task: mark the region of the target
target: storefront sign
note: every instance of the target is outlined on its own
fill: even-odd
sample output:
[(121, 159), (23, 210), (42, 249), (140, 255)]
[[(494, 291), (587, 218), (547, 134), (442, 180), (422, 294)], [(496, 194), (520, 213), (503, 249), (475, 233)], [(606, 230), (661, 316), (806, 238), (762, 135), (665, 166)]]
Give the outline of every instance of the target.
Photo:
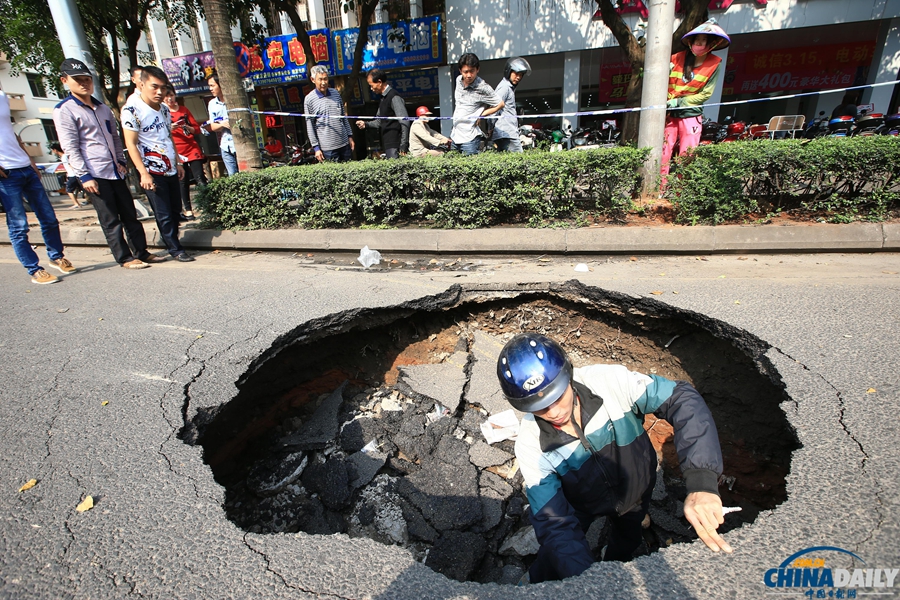
[(723, 95), (793, 91), (808, 89), (831, 89), (864, 84), (875, 49), (875, 41), (837, 44), (805, 48), (793, 48), (729, 54), (723, 91)]
[[(438, 15), (398, 22), (393, 26), (388, 23), (370, 25), (368, 29), (368, 42), (363, 52), (362, 70), (367, 71), (373, 68), (392, 69), (443, 63), (444, 53), (441, 32), (441, 21)], [(334, 74), (349, 74), (352, 70), (354, 53), (359, 33), (358, 27), (332, 32), (334, 47)]]
[(162, 59), (163, 69), (176, 91), (176, 95), (184, 95), (210, 92), (206, 81), (215, 69), (215, 60), (211, 51), (200, 53)]
[(631, 77), (631, 67), (629, 62), (618, 62), (616, 63), (605, 63), (601, 65), (598, 94), (599, 102), (604, 103), (625, 103), (627, 88)]
[(418, 70), (393, 72), (388, 73), (388, 82), (397, 92), (403, 98), (412, 98), (422, 96), (436, 95), (439, 93), (438, 72), (436, 68)]
[[(258, 86), (275, 84), (306, 79), (310, 63), (302, 45), (295, 34), (265, 38), (263, 45), (250, 48), (243, 44), (235, 44), (236, 54), (242, 77), (249, 77)], [(332, 72), (328, 29), (309, 31), (311, 49), (316, 63), (327, 65)]]

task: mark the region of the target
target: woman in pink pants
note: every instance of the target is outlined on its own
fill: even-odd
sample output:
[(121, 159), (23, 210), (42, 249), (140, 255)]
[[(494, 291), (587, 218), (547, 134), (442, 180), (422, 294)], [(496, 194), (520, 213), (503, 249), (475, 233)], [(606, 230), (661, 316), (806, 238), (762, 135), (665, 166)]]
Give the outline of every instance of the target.
[(720, 58), (710, 52), (727, 47), (731, 43), (728, 35), (711, 19), (684, 35), (681, 41), (690, 49), (673, 54), (670, 66), (666, 122), (662, 158), (662, 187), (666, 186), (671, 157), (676, 144), (679, 149), (679, 155), (685, 154), (689, 148), (699, 145), (702, 128), (702, 106), (712, 95), (719, 76)]

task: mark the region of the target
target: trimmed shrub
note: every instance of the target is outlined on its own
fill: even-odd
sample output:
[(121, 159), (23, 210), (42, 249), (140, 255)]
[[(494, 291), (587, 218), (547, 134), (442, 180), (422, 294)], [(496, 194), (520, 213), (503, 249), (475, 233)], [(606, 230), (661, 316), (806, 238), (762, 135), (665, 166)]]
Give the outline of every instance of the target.
[(832, 222), (847, 222), (857, 220), (883, 220), (900, 207), (900, 138), (888, 136), (845, 138), (820, 138), (812, 140), (761, 140), (701, 146), (676, 161), (669, 192), (675, 207), (676, 222), (692, 224), (715, 224), (768, 216), (786, 210), (818, 216)]
[(629, 147), (552, 153), (534, 151), (523, 153), (485, 153), (474, 156), (449, 155), (445, 156), (272, 168), (213, 181), (195, 199), (204, 216), (204, 225), (226, 229), (269, 229), (300, 225), (308, 228), (390, 226), (412, 223), (445, 228), (470, 228), (513, 223), (542, 226), (592, 213), (623, 220), (640, 183), (639, 171), (647, 152)]

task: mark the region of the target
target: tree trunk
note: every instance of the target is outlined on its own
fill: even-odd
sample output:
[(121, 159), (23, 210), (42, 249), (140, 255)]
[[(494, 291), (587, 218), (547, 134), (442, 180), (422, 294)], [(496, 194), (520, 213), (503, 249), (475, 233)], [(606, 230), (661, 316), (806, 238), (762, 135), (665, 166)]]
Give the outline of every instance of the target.
[(352, 94), (353, 86), (357, 80), (362, 68), (363, 53), (368, 40), (368, 31), (369, 23), (379, 3), (379, 0), (363, 0), (360, 7), (360, 25), (356, 44), (354, 50), (354, 58), (351, 72), (347, 77), (348, 85), (344, 86), (343, 95), (344, 103), (348, 103)]
[(243, 87), (235, 58), (227, 8), (222, 0), (202, 0), (203, 5), (210, 33), (210, 38), (220, 84), (226, 102), (240, 170), (262, 170), (262, 163), (246, 93)]
[[(626, 92), (625, 108), (632, 108), (641, 106), (642, 90), (642, 76), (645, 56), (644, 49), (639, 43), (628, 25), (617, 11), (610, 0), (596, 0), (604, 23), (616, 39), (631, 65), (632, 73)], [(681, 23), (673, 34), (673, 53), (683, 50), (685, 46), (681, 43), (681, 36), (697, 26), (708, 18), (708, 0), (682, 0), (681, 5), (683, 16)], [(623, 144), (636, 142), (639, 128), (640, 112), (625, 113), (623, 120), (621, 140)]]
[(296, 4), (282, 0), (275, 0), (273, 5), (277, 10), (287, 14), (296, 32), (299, 41), (304, 50), (306, 58), (307, 70), (318, 62), (312, 50), (308, 32), (296, 9)]

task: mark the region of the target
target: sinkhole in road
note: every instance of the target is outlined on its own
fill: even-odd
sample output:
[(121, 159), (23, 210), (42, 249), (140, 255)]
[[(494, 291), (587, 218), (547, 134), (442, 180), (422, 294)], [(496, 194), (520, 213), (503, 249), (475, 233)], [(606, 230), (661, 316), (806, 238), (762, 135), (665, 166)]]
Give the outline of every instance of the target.
[[(692, 382), (704, 397), (716, 421), (726, 467), (718, 485), (725, 506), (739, 506), (743, 510), (726, 515), (722, 533), (753, 521), (760, 511), (773, 509), (786, 499), (785, 480), (797, 439), (779, 404), (789, 398), (765, 355), (768, 345), (751, 334), (701, 314), (680, 310), (655, 300), (621, 295), (575, 282), (502, 288), (455, 286), (446, 292), (388, 308), (353, 310), (306, 322), (278, 339), (239, 379), (237, 396), (215, 410), (201, 410), (181, 434), (186, 443), (200, 444), (216, 479), (225, 489), (224, 512), (241, 529), (257, 533), (345, 534), (403, 547), (434, 570), (459, 581), (515, 584), (533, 560), (537, 548), (512, 439), (487, 444), (481, 427), (491, 415), (507, 409), (495, 379), (496, 357), (504, 342), (520, 331), (538, 331), (561, 342), (576, 367), (596, 363), (622, 364), (635, 371)], [(671, 425), (648, 414), (643, 424), (658, 454), (658, 476), (638, 555), (696, 538), (683, 515), (684, 485), (674, 447)], [(585, 536), (598, 558), (610, 527), (602, 516), (591, 523)]]

